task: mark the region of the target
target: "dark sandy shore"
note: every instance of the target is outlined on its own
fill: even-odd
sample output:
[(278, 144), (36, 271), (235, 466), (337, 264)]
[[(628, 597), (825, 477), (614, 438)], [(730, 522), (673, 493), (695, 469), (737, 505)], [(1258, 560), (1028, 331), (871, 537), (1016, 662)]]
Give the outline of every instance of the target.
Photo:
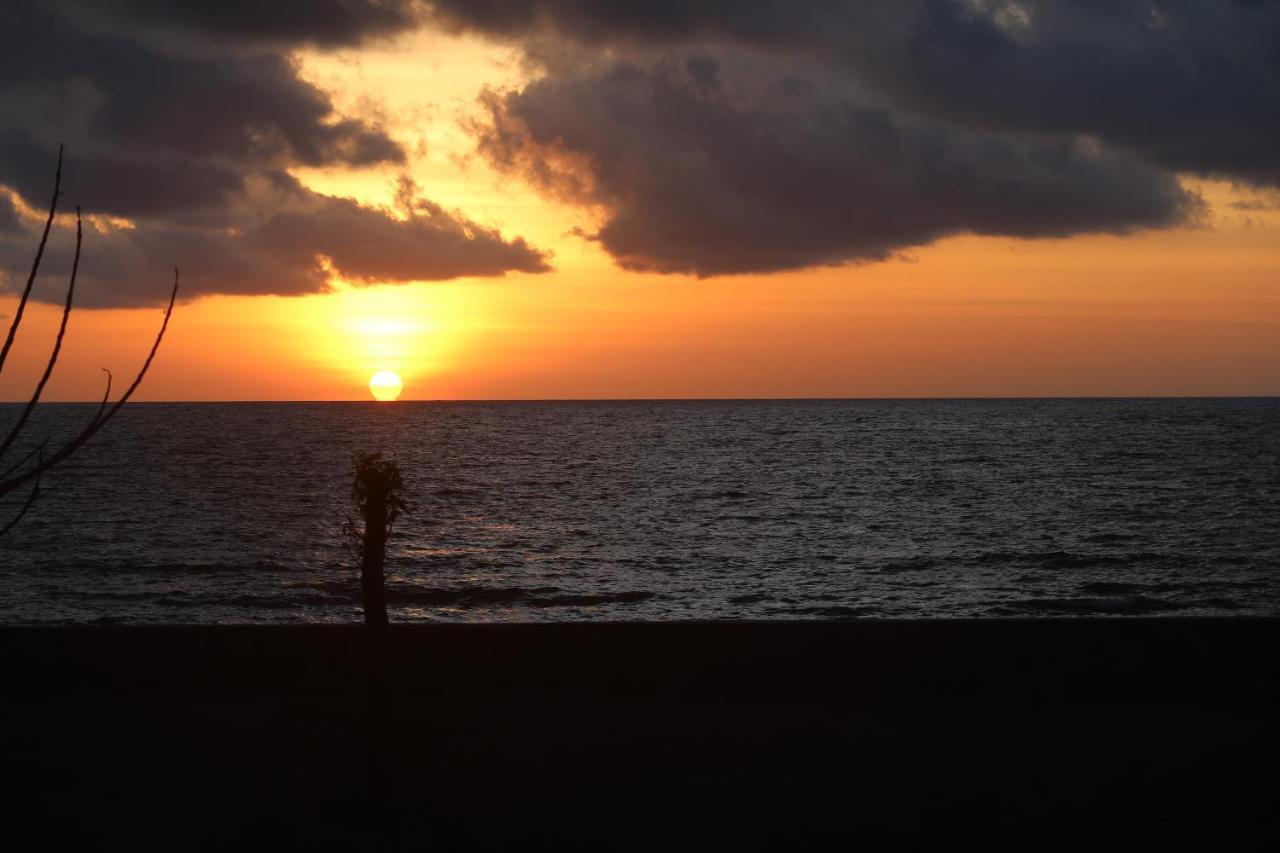
[(392, 760), (387, 801), (367, 806), (362, 779), (366, 686), (361, 629), (353, 627), (124, 627), (0, 629), (0, 654), (5, 672), (2, 832), (17, 851), (147, 841), (179, 849), (211, 846), (362, 849), (496, 849), (538, 841), (603, 848), (805, 848), (822, 841), (873, 849), (957, 846), (965, 838), (988, 847), (1122, 849), (1189, 840), (1216, 847), (1269, 849), (1280, 823), (1277, 813), (1280, 619), (1075, 619), (1028, 621), (582, 624), (394, 627), (390, 659)]

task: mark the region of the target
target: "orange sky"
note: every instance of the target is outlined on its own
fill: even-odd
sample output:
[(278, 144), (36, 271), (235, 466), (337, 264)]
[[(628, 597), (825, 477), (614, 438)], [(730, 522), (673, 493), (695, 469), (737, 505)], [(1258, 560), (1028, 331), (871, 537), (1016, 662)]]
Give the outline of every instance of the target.
[[(308, 77), (332, 92), (345, 113), (382, 115), (413, 156), (411, 172), (429, 198), (554, 253), (554, 273), (395, 286), (356, 287), (336, 281), (330, 294), (305, 297), (211, 297), (180, 305), (156, 365), (136, 400), (368, 399), (367, 380), (375, 370), (394, 369), (405, 378), (405, 399), (718, 397), (1169, 395), (1280, 395), (1280, 209), (1238, 210), (1231, 203), (1257, 197), (1227, 184), (1187, 180), (1211, 203), (1208, 218), (1200, 226), (1131, 236), (1032, 241), (961, 236), (884, 263), (777, 274), (704, 279), (622, 272), (599, 249), (569, 232), (591, 222), (588, 213), (543, 199), (530, 188), (498, 176), (476, 157), (460, 124), (482, 86), (519, 86), (521, 75), (514, 51), (425, 31), (388, 47), (301, 58)], [(80, 310), (73, 315), (65, 352), (45, 399), (84, 400), (100, 394), (101, 366), (123, 376), (135, 370), (160, 319), (158, 310)], [(27, 394), (52, 341), (58, 313), (49, 305), (36, 305), (0, 385), (0, 399), (17, 400)], [(391, 170), (356, 172), (296, 171), (297, 176), (318, 191), (389, 205), (397, 173)], [(86, 236), (85, 265), (93, 262), (92, 231)], [(0, 315), (11, 316), (15, 299), (0, 300)]]

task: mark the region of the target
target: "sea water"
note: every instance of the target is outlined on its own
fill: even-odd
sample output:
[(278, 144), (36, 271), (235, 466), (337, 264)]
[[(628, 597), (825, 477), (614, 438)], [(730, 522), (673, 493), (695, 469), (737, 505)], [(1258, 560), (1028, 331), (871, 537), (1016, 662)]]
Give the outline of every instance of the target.
[[(379, 450), (403, 469), (411, 508), (395, 525), (388, 547), (388, 600), (394, 621), (487, 621), (1059, 616), (1082, 614), (1280, 614), (1280, 400), (1276, 399), (1118, 399), (1100, 400), (478, 402), (137, 404), (128, 406), (93, 442), (45, 478), (31, 514), (0, 540), (0, 623), (146, 622), (173, 623), (346, 622), (360, 620), (358, 570), (342, 525), (349, 515), (353, 456)], [(43, 405), (27, 435), (55, 443), (91, 418), (96, 406)], [(2, 527), (26, 496), (0, 501)], [(3, 405), (0, 427), (16, 418), (18, 406)]]

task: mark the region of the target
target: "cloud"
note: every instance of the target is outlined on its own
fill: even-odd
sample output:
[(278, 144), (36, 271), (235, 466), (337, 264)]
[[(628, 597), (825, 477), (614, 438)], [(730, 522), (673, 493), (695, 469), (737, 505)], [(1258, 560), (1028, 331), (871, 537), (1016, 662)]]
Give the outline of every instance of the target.
[[(1238, 200), (1230, 203), (1230, 207), (1235, 210), (1251, 212), (1263, 211), (1280, 210), (1280, 197), (1274, 197), (1268, 198), (1255, 198)], [(2, 214), (0, 214), (0, 219), (3, 219)]]
[[(501, 275), (509, 270), (536, 273), (550, 269), (544, 255), (520, 239), (507, 241), (498, 233), (416, 196), (416, 187), (405, 180), (400, 188), (401, 211), (368, 208), (349, 198), (321, 195), (294, 186), (286, 198), (265, 206), (276, 211), (266, 216), (247, 215), (231, 229), (161, 222), (133, 228), (96, 220), (87, 230), (78, 289), (80, 304), (87, 307), (143, 305), (153, 303), (175, 264), (182, 268), (183, 292), (189, 297), (208, 293), (299, 295), (324, 291), (333, 275), (355, 282), (403, 282)], [(12, 283), (27, 268), (42, 222), (30, 215), (17, 230), (0, 230), (0, 272), (7, 272)], [(61, 299), (60, 287), (70, 269), (74, 239), (68, 223), (55, 230), (42, 267), (42, 280), (58, 281), (40, 290), (40, 299)]]
[(21, 230), (22, 225), (18, 212), (9, 195), (4, 193), (0, 193), (0, 235)]
[(433, 4), (435, 17), (444, 26), (523, 42), (554, 74), (564, 44), (614, 49), (746, 46), (773, 53), (807, 57), (875, 93), (893, 108), (976, 130), (1090, 136), (1162, 168), (1233, 178), (1263, 185), (1280, 186), (1280, 16), (1280, 3), (1113, 0), (1104, 3), (1073, 0), (831, 0), (797, 3), (787, 0), (676, 0), (631, 4), (603, 4), (580, 0), (492, 0), (482, 3), (442, 0)]
[(543, 256), (520, 239), (507, 243), (496, 230), (485, 228), (416, 195), (416, 187), (403, 180), (399, 197), (407, 218), (397, 221), (361, 206), (350, 199), (321, 196), (313, 209), (278, 214), (246, 234), (246, 243), (276, 255), (293, 259), (300, 265), (322, 254), (347, 278), (380, 281), (442, 280), (471, 275), (499, 275), (508, 270), (540, 273), (549, 269)]
[(1075, 137), (1032, 137), (975, 130), (901, 115), (829, 77), (808, 77), (750, 52), (692, 53), (677, 61), (670, 50), (654, 61), (587, 59), (571, 69), (563, 67), (517, 91), (487, 96), (488, 119), (475, 127), (481, 152), (502, 169), (519, 172), (551, 194), (601, 208), (604, 222), (591, 236), (625, 268), (708, 275), (757, 272), (881, 259), (958, 232), (1033, 238), (1171, 226), (1193, 217), (1201, 203), (1172, 176), (1138, 160)]
[[(44, 204), (55, 143), (68, 142), (67, 189), (96, 219), (88, 300), (129, 305), (142, 298), (139, 281), (178, 261), (189, 271), (192, 293), (314, 293), (333, 272), (357, 280), (412, 280), (547, 269), (543, 253), (415, 196), (394, 213), (307, 191), (289, 175), (295, 167), (399, 169), (408, 155), (379, 121), (341, 115), (325, 93), (301, 78), (289, 52), (300, 46), (355, 46), (427, 25), (521, 44), (534, 77), (519, 90), (486, 95), (484, 119), (471, 126), (481, 151), (496, 165), (597, 213), (600, 226), (586, 232), (626, 268), (711, 275), (869, 261), (958, 233), (1042, 237), (1166, 227), (1196, 220), (1202, 202), (1178, 184), (1179, 173), (1219, 176), (1264, 189), (1280, 185), (1280, 3), (1171, 0), (654, 0), (644, 3), (600, 3), (589, 0), (343, 0), (189, 3), (172, 0), (17, 0), (0, 7), (0, 183), (37, 211)], [(0, 269), (22, 269), (16, 242), (31, 226), (0, 197)]]
[[(64, 190), (88, 211), (123, 217), (194, 217), (226, 222), (229, 206), (245, 192), (247, 171), (222, 162), (159, 157), (148, 159), (108, 151), (82, 152), (73, 147), (66, 154), (64, 168)], [(38, 143), (14, 131), (0, 137), (0, 181), (17, 191), (30, 206), (47, 208), (57, 144)]]
[(163, 38), (181, 35), (201, 40), (224, 39), (239, 43), (249, 41), (290, 45), (306, 43), (327, 47), (352, 46), (369, 39), (394, 35), (418, 27), (423, 15), (423, 4), (417, 0), (221, 0), (217, 2), (193, 2), (189, 0), (53, 0), (76, 15), (104, 28), (122, 28), (131, 33), (145, 32)]
[[(94, 172), (128, 165), (131, 180), (117, 182), (122, 193), (170, 196), (145, 182), (141, 190), (128, 187), (148, 176), (169, 187), (183, 169), (191, 169), (190, 181), (206, 190), (173, 194), (175, 210), (212, 202), (207, 187), (215, 183), (224, 191), (234, 185), (233, 172), (289, 166), (359, 166), (403, 163), (406, 154), (382, 127), (337, 115), (328, 96), (301, 78), (289, 57), (270, 51), (177, 55), (138, 39), (86, 29), (84, 23), (56, 16), (20, 1), (0, 14), (0, 104), (5, 107), (0, 125), (6, 166), (29, 167), (28, 159), (62, 141)], [(105, 192), (95, 203), (102, 212), (129, 215), (138, 205)], [(44, 181), (44, 170), (36, 170), (36, 181)], [(159, 198), (149, 206), (158, 210), (163, 201)], [(6, 183), (17, 178), (3, 173)]]
[[(459, 214), (420, 202), (406, 216), (307, 191), (287, 171), (295, 167), (402, 167), (407, 157), (399, 143), (380, 124), (339, 114), (327, 94), (301, 78), (287, 49), (306, 43), (348, 44), (416, 26), (419, 4), (348, 0), (307, 3), (163, 3), (156, 0), (38, 3), (21, 0), (0, 7), (0, 188), (9, 187), (32, 209), (44, 209), (58, 142), (67, 143), (63, 205), (78, 203), (103, 227), (87, 237), (84, 304), (135, 304), (146, 293), (162, 295), (165, 269), (183, 266), (186, 296), (214, 293), (304, 293), (324, 289), (330, 269), (353, 280), (409, 281), (546, 270), (545, 256), (520, 240), (509, 240)], [(0, 221), (10, 223), (0, 244), (0, 289), (13, 286), (13, 273), (29, 262), (28, 230), (5, 212)], [(111, 217), (127, 218), (131, 228), (110, 224)], [(59, 252), (54, 252), (48, 271), (57, 271)], [(331, 267), (317, 265), (319, 256), (331, 258)]]
[[(1020, 3), (963, 4), (935, 2), (924, 4), (912, 32), (900, 41), (860, 55), (845, 54), (848, 64), (902, 105), (953, 121), (1003, 130), (1089, 134), (1160, 167), (1269, 185), (1280, 184), (1280, 56), (1280, 4), (1145, 2), (1084, 3), (1061, 0), (1026, 0)], [(1020, 8), (1024, 24), (1013, 24), (999, 15), (999, 6)]]

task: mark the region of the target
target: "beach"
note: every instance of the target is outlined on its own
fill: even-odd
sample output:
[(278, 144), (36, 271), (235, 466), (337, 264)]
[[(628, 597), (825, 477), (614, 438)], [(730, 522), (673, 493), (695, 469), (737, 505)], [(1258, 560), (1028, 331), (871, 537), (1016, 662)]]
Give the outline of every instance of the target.
[(1280, 622), (1275, 619), (1082, 619), (393, 626), (388, 642), (389, 738), (385, 801), (370, 803), (364, 780), (367, 683), (364, 636), (360, 626), (53, 627), (0, 629), (0, 653), (6, 674), (4, 820), (10, 839), (38, 838), (46, 849), (68, 844), (150, 842), (192, 847), (251, 844), (342, 849), (489, 849), (539, 841), (615, 848), (722, 844), (741, 848), (809, 845), (825, 840), (901, 848), (947, 845), (966, 839), (1019, 846), (1145, 846), (1162, 839), (1233, 844), (1278, 828), (1272, 800), (1277, 780)]

